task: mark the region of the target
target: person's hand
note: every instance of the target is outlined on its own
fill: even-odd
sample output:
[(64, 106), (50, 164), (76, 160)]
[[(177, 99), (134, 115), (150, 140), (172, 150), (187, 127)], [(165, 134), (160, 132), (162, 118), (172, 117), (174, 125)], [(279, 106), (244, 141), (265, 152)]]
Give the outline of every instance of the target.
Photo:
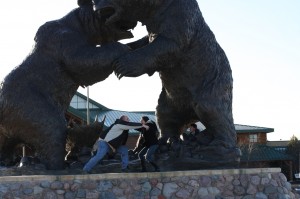
[(147, 130), (149, 130), (149, 126), (148, 126), (144, 124), (143, 123), (143, 127)]

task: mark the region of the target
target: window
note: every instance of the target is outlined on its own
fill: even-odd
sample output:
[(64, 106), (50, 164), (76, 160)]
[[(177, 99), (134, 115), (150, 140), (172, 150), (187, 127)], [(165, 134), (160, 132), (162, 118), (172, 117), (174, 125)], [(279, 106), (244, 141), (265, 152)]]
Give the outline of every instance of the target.
[(288, 149), (285, 147), (275, 147), (274, 149), (278, 151), (284, 152)]
[[(70, 103), (70, 107), (71, 106), (76, 109), (86, 109), (87, 107), (87, 100), (80, 97), (76, 95), (74, 95)], [(89, 108), (97, 108), (97, 106), (93, 105), (95, 104), (89, 103)]]
[(257, 141), (257, 134), (250, 134), (249, 137), (249, 142), (252, 143), (256, 143)]

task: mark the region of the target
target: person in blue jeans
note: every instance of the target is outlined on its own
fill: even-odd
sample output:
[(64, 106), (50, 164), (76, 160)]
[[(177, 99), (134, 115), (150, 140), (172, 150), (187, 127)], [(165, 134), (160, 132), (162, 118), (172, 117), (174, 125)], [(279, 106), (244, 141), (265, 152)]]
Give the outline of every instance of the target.
[(128, 137), (128, 131), (131, 129), (135, 129), (143, 127), (144, 126), (140, 123), (130, 122), (128, 116), (124, 115), (117, 119), (109, 128), (106, 135), (105, 135), (104, 139), (100, 138), (97, 141), (94, 146), (96, 145), (97, 151), (96, 155), (91, 158), (85, 165), (83, 168), (83, 171), (90, 173), (93, 167), (111, 150), (114, 152), (117, 152), (121, 154), (121, 162), (122, 172), (126, 172), (129, 160), (128, 155), (128, 147), (126, 146), (125, 145), (127, 141)]
[(143, 138), (138, 140), (144, 140), (143, 146), (144, 146), (138, 154), (139, 158), (141, 162), (142, 172), (146, 172), (147, 171), (145, 163), (145, 159), (146, 160), (153, 166), (155, 171), (160, 171), (159, 167), (157, 165), (154, 161), (154, 154), (158, 147), (158, 135), (157, 137), (158, 130), (155, 122), (151, 120), (146, 116), (142, 116), (141, 122), (143, 125), (143, 127), (137, 130), (141, 132), (140, 136), (144, 137)]

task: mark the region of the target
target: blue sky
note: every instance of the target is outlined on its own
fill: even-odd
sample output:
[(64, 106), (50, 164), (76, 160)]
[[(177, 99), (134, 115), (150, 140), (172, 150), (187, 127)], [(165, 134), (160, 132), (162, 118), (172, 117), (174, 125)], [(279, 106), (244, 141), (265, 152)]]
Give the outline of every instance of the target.
[[(256, 0), (249, 1), (233, 0), (198, 0), (199, 6), (206, 21), (214, 33), (218, 41), (227, 54), (232, 68), (234, 81), (233, 98), (233, 112), (235, 123), (249, 125), (274, 128), (276, 132), (268, 134), (268, 140), (289, 140), (293, 134), (300, 138), (300, 54), (300, 18), (298, 13), (300, 9), (300, 0), (294, 0), (285, 1), (279, 0), (266, 0), (262, 1)], [(1, 29), (0, 46), (0, 79), (4, 78), (11, 70), (22, 62), (30, 51), (33, 44), (33, 39), (38, 27), (47, 21), (60, 18), (77, 6), (77, 0), (42, 0), (38, 1), (29, 0), (25, 1), (3, 1), (0, 10), (0, 25)], [(90, 97), (103, 105), (113, 109), (128, 111), (155, 110), (159, 94), (161, 90), (161, 83), (157, 73), (150, 78), (146, 75), (136, 78), (123, 78), (119, 81), (113, 73), (107, 80), (94, 85), (89, 88)], [(146, 35), (145, 27), (140, 26), (134, 29), (134, 40)], [(86, 94), (86, 89), (79, 88), (79, 92)], [(129, 42), (124, 39), (123, 43)]]

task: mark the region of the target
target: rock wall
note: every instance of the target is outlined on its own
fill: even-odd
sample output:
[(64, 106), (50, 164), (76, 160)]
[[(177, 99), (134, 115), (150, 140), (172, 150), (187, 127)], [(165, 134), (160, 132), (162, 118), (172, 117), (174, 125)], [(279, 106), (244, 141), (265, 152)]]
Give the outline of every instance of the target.
[(238, 169), (216, 170), (202, 170), (146, 173), (111, 173), (83, 175), (42, 175), (20, 176), (6, 176), (0, 177), (0, 198), (19, 198), (68, 199), (81, 198), (92, 199), (96, 198), (115, 199), (121, 199), (130, 198), (135, 199), (139, 198), (164, 199), (170, 198), (175, 199), (187, 198), (208, 199), (272, 199), (289, 199), (300, 198), (297, 194), (292, 192), (291, 184), (287, 180), (279, 168), (260, 168), (258, 169)]

